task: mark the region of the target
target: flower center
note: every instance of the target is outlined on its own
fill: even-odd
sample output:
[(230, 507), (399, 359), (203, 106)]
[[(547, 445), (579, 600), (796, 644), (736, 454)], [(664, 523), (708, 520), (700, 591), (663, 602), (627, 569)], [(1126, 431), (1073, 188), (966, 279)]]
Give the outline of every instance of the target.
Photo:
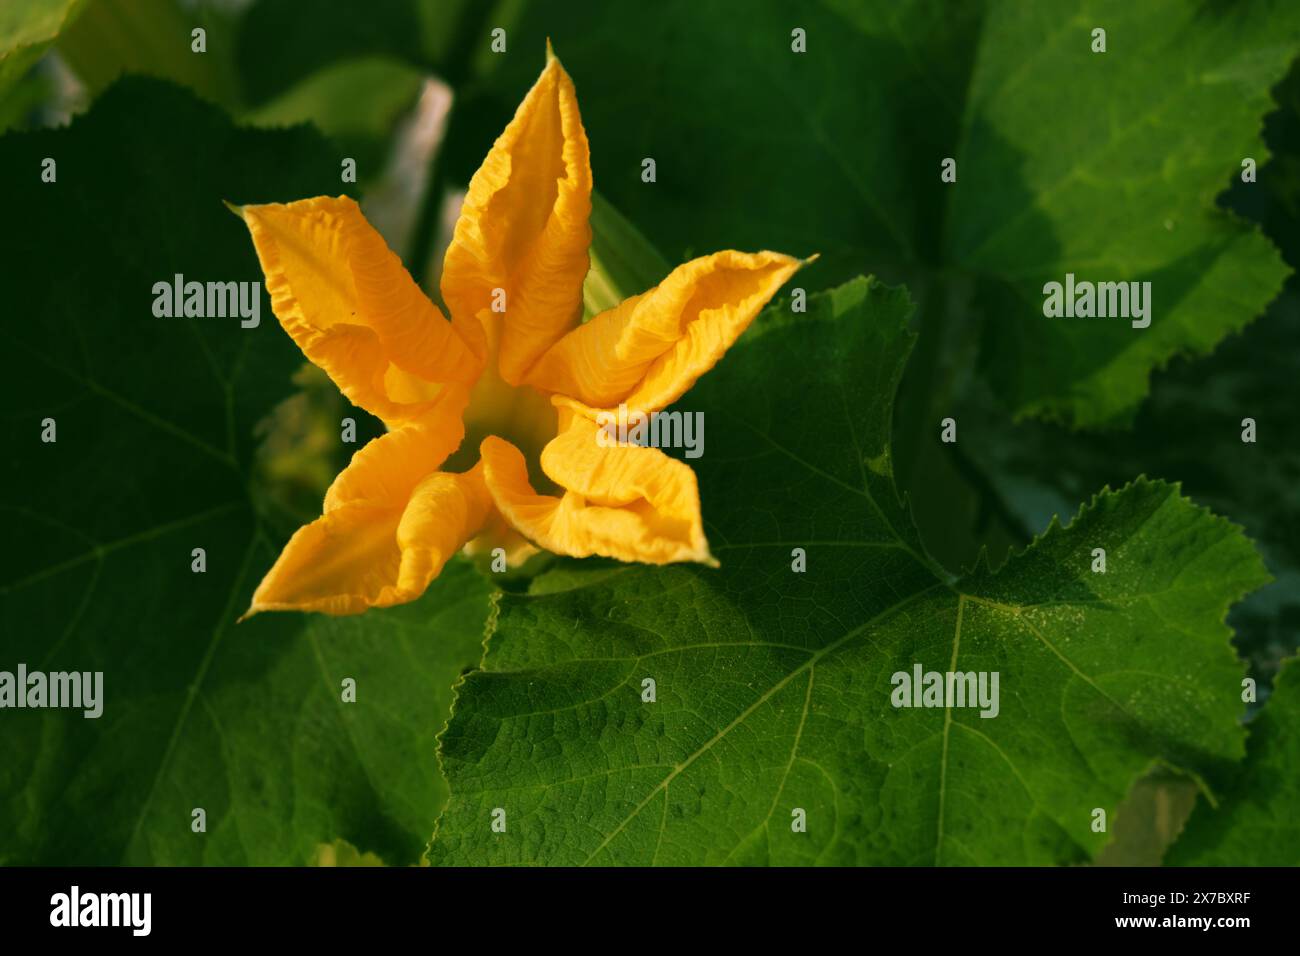
[(478, 461), (480, 443), (490, 434), (510, 442), (524, 454), (532, 487), (541, 494), (557, 491), (557, 486), (541, 471), (540, 458), (542, 449), (558, 433), (558, 413), (546, 395), (528, 386), (512, 386), (501, 377), (494, 361), (489, 361), (471, 392), (470, 400), (464, 416), (466, 439), (443, 467), (450, 472), (468, 471)]

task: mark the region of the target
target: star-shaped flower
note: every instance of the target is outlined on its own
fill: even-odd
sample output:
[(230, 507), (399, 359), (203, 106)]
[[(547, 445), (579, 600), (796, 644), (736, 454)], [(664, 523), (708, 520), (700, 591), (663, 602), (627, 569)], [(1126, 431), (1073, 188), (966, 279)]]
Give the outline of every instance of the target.
[(285, 204), (249, 205), (239, 210), (253, 237), (276, 317), (309, 359), (328, 373), (350, 401), (382, 419), (389, 431), (360, 450), (327, 491), (321, 518), (297, 530), (255, 592), (249, 612), (290, 609), (349, 614), (417, 599), (456, 551), (501, 546), (516, 556), (534, 546), (574, 557), (601, 555), (635, 563), (713, 562), (703, 530), (696, 478), (690, 466), (651, 447), (610, 443), (596, 419), (619, 405), (649, 415), (674, 403), (716, 362), (802, 262), (784, 254), (723, 251), (675, 268), (658, 286), (582, 323), (582, 287), (589, 268), (591, 176), (588, 145), (571, 79), (548, 48), (548, 64), (472, 179), (444, 263), (440, 287), (451, 321), (422, 292), (352, 199), (321, 197)]

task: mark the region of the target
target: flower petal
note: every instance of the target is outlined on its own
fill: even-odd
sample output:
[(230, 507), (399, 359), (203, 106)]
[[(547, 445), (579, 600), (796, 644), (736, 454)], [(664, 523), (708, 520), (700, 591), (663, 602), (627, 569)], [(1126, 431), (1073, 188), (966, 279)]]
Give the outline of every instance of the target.
[(392, 425), (422, 416), (438, 398), (446, 383), (472, 384), (481, 366), (435, 305), (426, 297), (350, 197), (319, 197), (287, 204), (249, 205), (239, 210), (253, 238), (277, 319), (310, 360), (326, 371), (350, 400)]
[(597, 442), (597, 426), (587, 418), (562, 408), (562, 431), (543, 451), (541, 463), (545, 474), (566, 490), (562, 498), (537, 494), (530, 484), (523, 455), (511, 444), (492, 435), (480, 447), (485, 482), (501, 515), (520, 532), (547, 550), (576, 557), (600, 555), (625, 561), (661, 564), (688, 560), (714, 564), (704, 537), (696, 477), (690, 467), (652, 448), (632, 446), (601, 447)]
[(404, 426), (370, 442), (357, 453), (327, 491), (323, 516), (295, 533), (256, 591), (248, 614), (269, 610), (311, 610), (334, 614), (349, 614), (417, 599), (450, 556), (485, 525), (492, 507), (479, 467), (461, 475), (435, 471), (461, 439), (460, 414), (451, 407), (442, 415)]
[[(503, 379), (516, 386), (539, 357), (579, 321), (582, 309), (582, 285), (589, 268), (591, 177), (588, 142), (581, 121), (573, 83), (549, 50), (547, 66), (471, 180), (445, 261), (440, 288), (458, 330), (483, 361), (495, 347)], [(505, 291), (504, 315), (493, 312), (495, 289)]]
[(566, 335), (537, 363), (527, 379), (536, 388), (579, 399), (590, 406), (612, 406), (623, 402), (639, 411), (653, 412), (672, 404), (715, 364), (802, 263), (798, 259), (772, 252), (747, 253), (724, 251), (679, 265), (660, 285), (592, 318)]
[(369, 442), (354, 455), (350, 463), (335, 479), (326, 493), (323, 510), (327, 513), (345, 504), (363, 502), (394, 507), (406, 502), (419, 482), (440, 467), (464, 439), (462, 413), (468, 397), (463, 389), (448, 392), (448, 397), (419, 422), (406, 424)]

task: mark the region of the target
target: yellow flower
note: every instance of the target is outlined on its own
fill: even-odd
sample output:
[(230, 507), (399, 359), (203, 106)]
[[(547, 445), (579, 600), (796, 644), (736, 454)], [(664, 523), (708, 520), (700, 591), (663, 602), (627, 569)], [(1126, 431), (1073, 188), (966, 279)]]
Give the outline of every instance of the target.
[(589, 150), (571, 79), (548, 48), (548, 64), (471, 181), (444, 263), (441, 288), (451, 321), (426, 297), (349, 197), (242, 207), (278, 320), (310, 360), (328, 373), (350, 401), (382, 419), (389, 431), (360, 450), (327, 491), (322, 516), (296, 532), (254, 594), (249, 612), (290, 609), (349, 614), (417, 599), (457, 550), (503, 546), (516, 560), (535, 545), (558, 554), (660, 564), (685, 561), (713, 563), (703, 530), (696, 479), (690, 467), (655, 448), (597, 441), (597, 415), (620, 406), (651, 414), (673, 403), (716, 362), (802, 262), (784, 254), (725, 251), (682, 264), (654, 288), (582, 323), (582, 286), (589, 267), (591, 188)]

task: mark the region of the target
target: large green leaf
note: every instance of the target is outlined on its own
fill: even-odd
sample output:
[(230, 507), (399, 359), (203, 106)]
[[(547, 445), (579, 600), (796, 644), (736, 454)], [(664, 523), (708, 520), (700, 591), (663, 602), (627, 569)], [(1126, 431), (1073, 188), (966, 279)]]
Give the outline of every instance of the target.
[[(972, 440), (949, 448), (960, 453), (993, 481), (989, 497), (1009, 521), (1031, 528), (1093, 487), (1139, 473), (1179, 480), (1191, 498), (1238, 521), (1258, 544), (1276, 581), (1234, 608), (1231, 618), (1239, 650), (1262, 681), (1270, 681), (1284, 657), (1295, 653), (1300, 636), (1300, 421), (1291, 412), (1300, 365), (1293, 332), (1300, 320), (1300, 285), (1294, 275), (1261, 319), (1223, 343), (1210, 358), (1198, 361), (1178, 360), (1152, 378), (1152, 392), (1129, 430), (1080, 434), (1050, 423), (1009, 422), (982, 389), (970, 389), (948, 407)], [(1260, 169), (1257, 183), (1236, 183), (1224, 199), (1230, 207), (1260, 224), (1293, 267), (1300, 257), (1300, 63), (1274, 92), (1279, 108), (1267, 118), (1265, 138), (1275, 157)], [(1255, 442), (1243, 442), (1245, 419), (1253, 421)]]
[[(320, 844), (341, 838), (394, 864), (415, 861), (445, 793), (434, 759), (434, 735), (445, 719), (452, 681), (479, 658), (489, 589), (469, 566), (452, 565), (420, 604), (346, 621), (266, 614), (234, 625), (280, 543), (255, 504), (274, 497), (253, 492), (254, 425), (288, 392), (301, 357), (275, 321), (263, 291), (259, 326), (242, 329), (238, 319), (154, 317), (152, 285), (180, 273), (190, 280), (262, 281), (245, 228), (220, 202), (258, 202), (340, 192), (338, 155), (320, 136), (306, 128), (272, 132), (235, 128), (219, 111), (160, 81), (131, 79), (113, 86), (87, 115), (62, 130), (8, 135), (0, 140), (0, 179), (11, 185), (0, 251), (7, 300), (1, 385), (6, 454), (0, 487), (6, 541), (0, 560), (0, 670), (103, 671), (103, 716), (93, 720), (69, 709), (0, 711), (0, 861), (32, 863), (306, 863)], [(57, 159), (57, 182), (40, 181), (42, 158)], [(191, 832), (191, 810), (206, 810), (207, 833)], [(192, 548), (206, 549), (206, 572), (191, 572)], [(356, 703), (341, 701), (341, 681), (357, 681)], [(41, 441), (45, 418), (55, 419), (56, 442)]]
[[(1082, 3), (1066, 17), (1053, 4), (996, 6), (986, 22), (980, 56), (968, 93), (963, 144), (967, 187), (954, 192), (947, 236), (952, 261), (999, 284), (985, 291), (990, 317), (985, 354), (996, 386), (1018, 410), (1090, 425), (1129, 419), (1147, 391), (1149, 373), (1180, 353), (1203, 354), (1262, 312), (1281, 286), (1288, 270), (1260, 230), (1215, 207), (1215, 199), (1240, 173), (1243, 156), (1263, 162), (1262, 116), (1272, 106), (1268, 93), (1300, 50), (1300, 7), (1266, 1), (1250, 9), (1171, 1), (1160, 3)], [(1047, 320), (1042, 313), (1044, 282), (1063, 281), (1067, 270), (1083, 279), (1151, 282), (1151, 326), (1139, 331), (1122, 319)], [(1094, 55), (1085, 42), (1092, 27), (1107, 28), (1109, 52)], [(1013, 169), (1020, 193), (997, 188)]]
[[(1287, 270), (1259, 231), (1214, 206), (1247, 157), (1265, 160), (1259, 129), (1271, 88), (1300, 49), (1300, 6), (1278, 0), (1225, 4), (1162, 0), (1082, 0), (1066, 3), (831, 0), (794, 7), (776, 0), (747, 4), (742, 15), (726, 3), (531, 4), (509, 31), (508, 53), (487, 59), (492, 72), (470, 89), (450, 138), (462, 179), (472, 171), (540, 65), (548, 35), (577, 83), (598, 187), (672, 259), (724, 247), (824, 254), (803, 280), (813, 289), (867, 270), (917, 290), (923, 310), (941, 313), (936, 330), (962, 328), (962, 310), (973, 305), (986, 319), (983, 358), (999, 391), (1015, 411), (1089, 425), (1128, 420), (1145, 394), (1149, 373), (1180, 352), (1202, 353), (1260, 313), (1279, 289)], [(1151, 281), (1152, 326), (1134, 330), (1126, 319), (1046, 319), (1042, 285), (1069, 272), (1088, 280)], [(957, 158), (958, 182), (940, 182), (940, 162)], [(1093, 28), (1107, 29), (1107, 53), (1091, 53)], [(807, 53), (792, 53), (792, 29), (806, 30)], [(657, 160), (657, 182), (640, 179), (644, 157)]]
[[(1257, 544), (1276, 580), (1235, 607), (1229, 617), (1238, 650), (1263, 684), (1269, 682), (1283, 658), (1295, 653), (1300, 635), (1300, 421), (1290, 412), (1300, 365), (1292, 331), (1300, 320), (1300, 286), (1294, 273), (1266, 313), (1238, 335), (1229, 336), (1207, 359), (1179, 358), (1152, 377), (1151, 392), (1129, 429), (1080, 432), (1052, 422), (1007, 422), (1005, 410), (983, 383), (963, 376), (945, 389), (943, 365), (967, 368), (974, 360), (955, 335), (942, 340), (926, 325), (900, 391), (900, 445), (913, 445), (914, 455), (897, 452), (900, 484), (908, 489), (925, 542), (948, 567), (965, 566), (985, 542), (998, 556), (1099, 486), (1122, 483), (1136, 473), (1178, 481), (1190, 498), (1240, 523)], [(1300, 64), (1274, 92), (1279, 108), (1267, 117), (1265, 138), (1274, 157), (1259, 169), (1258, 183), (1235, 183), (1222, 202), (1261, 226), (1293, 268), (1300, 260)], [(951, 415), (961, 424), (962, 442), (941, 445), (933, 422)], [(1255, 420), (1257, 442), (1242, 443), (1245, 418)], [(955, 470), (978, 492), (943, 483)]]
[[(1295, 383), (1300, 375), (1300, 356), (1293, 331), (1300, 318), (1300, 295), (1288, 289), (1266, 315), (1203, 362), (1178, 361), (1154, 380), (1151, 397), (1139, 412), (1133, 430), (1081, 435), (1050, 423), (1008, 423), (994, 402), (976, 391), (951, 409), (963, 428), (963, 450), (992, 480), (1005, 507), (1026, 527), (1035, 527), (1094, 487), (1138, 473), (1180, 481), (1186, 493), (1195, 500), (1240, 522), (1259, 546), (1277, 582), (1251, 595), (1231, 614), (1240, 650), (1252, 662), (1256, 676), (1269, 680), (1283, 657), (1296, 650), (1300, 617), (1300, 423), (1293, 412)], [(1242, 442), (1244, 418), (1255, 420), (1256, 442)]]
[(1202, 800), (1166, 860), (1167, 864), (1206, 866), (1229, 865), (1300, 866), (1300, 736), (1295, 732), (1300, 725), (1300, 666), (1293, 659), (1281, 672), (1272, 695), (1250, 727), (1245, 765), (1232, 775), (1217, 808)]
[[(719, 569), (576, 566), (526, 594), (504, 594), (482, 669), (467, 676), (440, 749), (452, 792), (430, 858), (442, 863), (1063, 863), (1094, 857), (1109, 837), (1091, 829), (1095, 807), (1112, 814), (1133, 783), (1155, 764), (1206, 777), (1242, 755), (1240, 676), (1222, 619), (1230, 603), (1268, 579), (1253, 549), (1237, 528), (1186, 501), (1172, 485), (1144, 480), (1095, 497), (1066, 528), (1055, 524), (997, 572), (983, 568), (952, 582), (926, 558), (892, 480), (889, 429), (892, 399), (911, 346), (907, 294), (861, 279), (814, 299), (806, 317), (776, 306), (681, 405), (706, 414), (708, 445), (695, 466)], [(990, 720), (969, 709), (891, 707), (891, 674), (924, 670), (1000, 673), (1000, 713)], [(1107, 550), (1107, 572), (1092, 572), (1093, 548)], [(807, 571), (791, 570), (794, 548), (806, 549)], [(792, 833), (792, 813), (807, 813), (807, 833)], [(657, 702), (642, 702), (645, 678), (656, 681)], [(506, 810), (506, 833), (491, 828), (497, 808)]]

